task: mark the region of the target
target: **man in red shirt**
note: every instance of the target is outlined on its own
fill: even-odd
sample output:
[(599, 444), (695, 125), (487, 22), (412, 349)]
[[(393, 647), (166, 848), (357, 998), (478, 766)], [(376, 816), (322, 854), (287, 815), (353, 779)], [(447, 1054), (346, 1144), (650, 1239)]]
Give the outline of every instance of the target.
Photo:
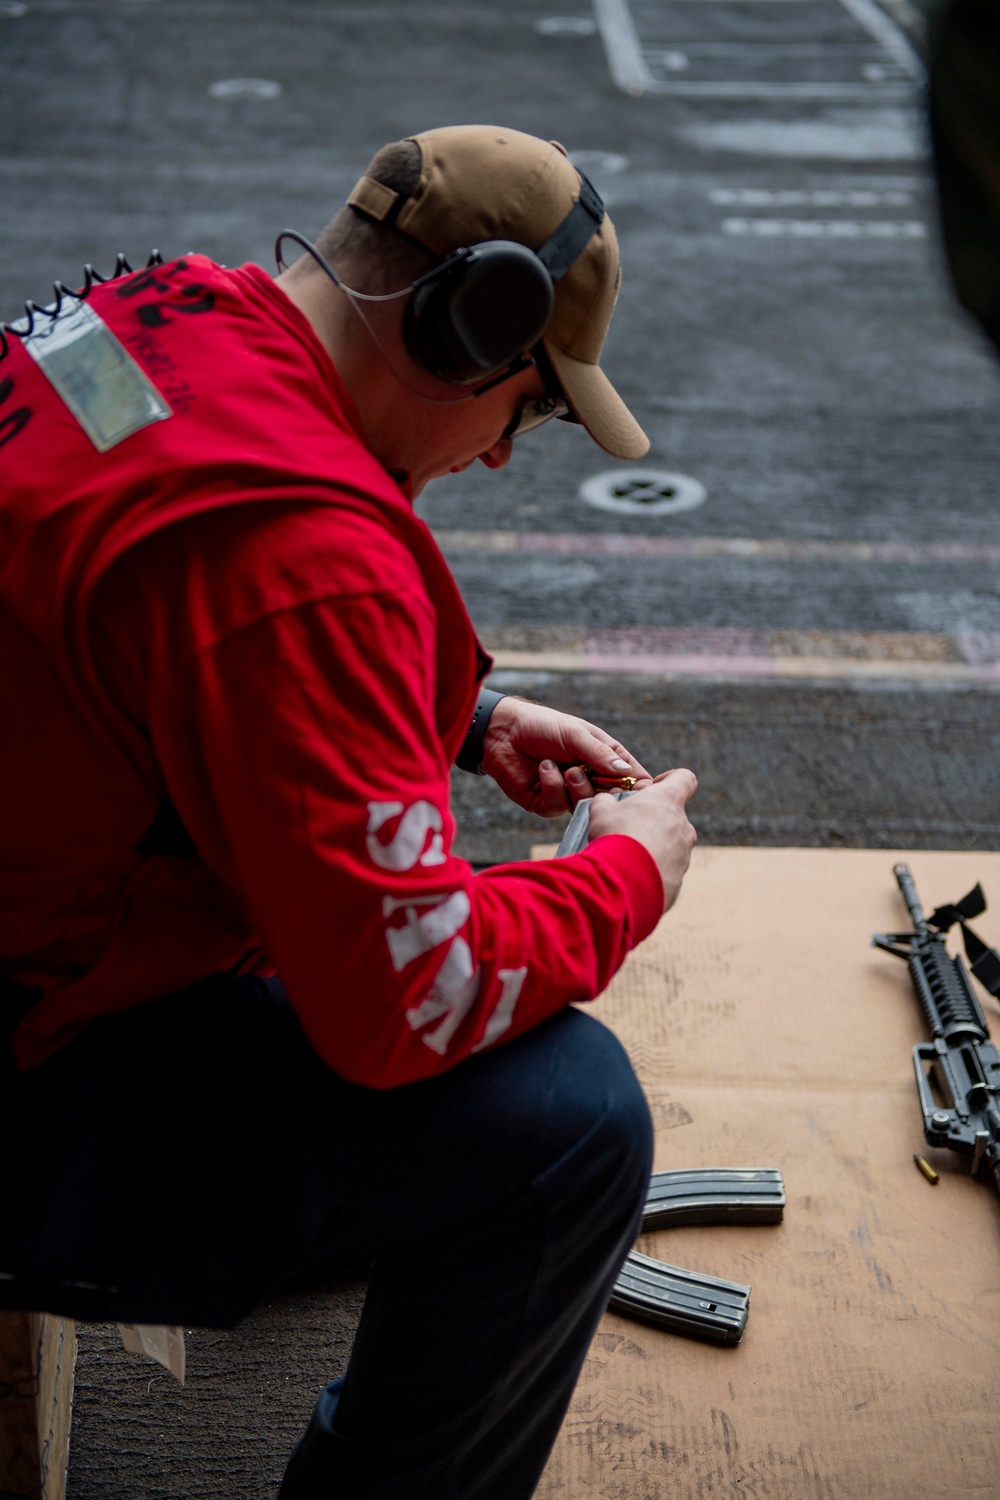
[[(488, 666), (445, 562), (410, 504), (428, 480), (471, 464), (505, 465), (518, 432), (554, 416), (577, 421), (616, 456), (640, 456), (647, 442), (597, 365), (618, 289), (618, 248), (601, 200), (555, 145), (493, 127), (449, 127), (385, 148), (316, 245), (273, 283), (253, 265), (230, 272), (196, 255), (67, 294), (11, 331), (0, 367), (0, 524), (0, 688), (20, 710), (0, 749), (9, 802), (0, 834), (0, 968), (6, 1057), (0, 1121), (10, 1142), (0, 1173), (0, 1302), (98, 1318), (227, 1326), (298, 1271), (364, 1255), (371, 1286), (347, 1376), (323, 1392), (281, 1494), (511, 1500), (532, 1494), (637, 1220), (650, 1168), (650, 1123), (641, 1091), (617, 1042), (569, 1002), (592, 999), (675, 899), (695, 837), (683, 811), (695, 778), (678, 770), (654, 783), (628, 750), (592, 724), (480, 688)], [(638, 778), (640, 796), (594, 800), (589, 848), (565, 860), (499, 866), (476, 876), (453, 855), (447, 772), (452, 762), (493, 776), (513, 800), (551, 817), (594, 788), (578, 765)]]

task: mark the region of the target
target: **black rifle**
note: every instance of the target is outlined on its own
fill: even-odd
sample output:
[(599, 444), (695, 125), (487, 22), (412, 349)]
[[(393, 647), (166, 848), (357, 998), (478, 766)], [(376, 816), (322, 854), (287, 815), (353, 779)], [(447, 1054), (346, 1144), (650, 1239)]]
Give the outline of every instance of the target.
[(970, 1159), (972, 1175), (983, 1175), (988, 1167), (1000, 1190), (1000, 1052), (990, 1040), (987, 1023), (961, 958), (948, 955), (944, 935), (956, 923), (961, 929), (972, 973), (994, 997), (1000, 992), (1000, 956), (973, 933), (966, 923), (986, 910), (986, 901), (979, 884), (957, 903), (937, 908), (928, 919), (924, 916), (908, 865), (900, 863), (893, 870), (914, 925), (911, 933), (874, 935), (872, 945), (905, 960), (933, 1040), (914, 1047), (914, 1067), (926, 1141), (933, 1147), (947, 1147)]

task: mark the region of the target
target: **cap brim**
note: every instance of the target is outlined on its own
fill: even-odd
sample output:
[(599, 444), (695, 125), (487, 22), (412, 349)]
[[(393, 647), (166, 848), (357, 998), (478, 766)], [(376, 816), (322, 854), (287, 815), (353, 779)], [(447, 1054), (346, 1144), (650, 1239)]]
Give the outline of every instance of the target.
[(545, 339), (544, 346), (568, 402), (574, 414), (598, 444), (611, 455), (623, 459), (638, 459), (648, 452), (650, 445), (647, 437), (598, 365), (575, 359)]

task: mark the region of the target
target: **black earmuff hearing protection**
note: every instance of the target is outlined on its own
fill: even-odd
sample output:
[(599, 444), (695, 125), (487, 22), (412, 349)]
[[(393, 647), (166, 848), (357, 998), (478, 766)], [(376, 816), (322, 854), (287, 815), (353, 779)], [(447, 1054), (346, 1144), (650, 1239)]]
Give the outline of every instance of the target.
[[(604, 221), (604, 203), (588, 179), (580, 172), (581, 187), (577, 201), (549, 239), (536, 252), (515, 241), (492, 240), (456, 250), (437, 267), (412, 285), (404, 313), (403, 332), (409, 353), (434, 376), (447, 383), (477, 386), (474, 395), (513, 372), (519, 360), (538, 344), (547, 328), (554, 304), (554, 285), (565, 275)], [(343, 286), (340, 277), (314, 245), (296, 230), (287, 229), (278, 236), (274, 254), (282, 269), (281, 243), (288, 237), (300, 244), (337, 286)], [(362, 296), (344, 288), (350, 297)]]
[(408, 351), (434, 375), (450, 383), (476, 382), (503, 368), (539, 340), (550, 319), (554, 301), (553, 282), (533, 251), (515, 242), (494, 240), (457, 252), (415, 284), (404, 314), (403, 331)]
[(604, 203), (587, 178), (582, 175), (579, 199), (547, 242), (536, 252), (514, 241), (492, 240), (455, 251), (439, 266), (415, 283), (404, 314), (403, 333), (410, 354), (435, 376), (449, 383), (473, 384), (502, 371), (539, 342), (548, 324), (554, 303), (554, 287), (593, 237), (604, 218)]

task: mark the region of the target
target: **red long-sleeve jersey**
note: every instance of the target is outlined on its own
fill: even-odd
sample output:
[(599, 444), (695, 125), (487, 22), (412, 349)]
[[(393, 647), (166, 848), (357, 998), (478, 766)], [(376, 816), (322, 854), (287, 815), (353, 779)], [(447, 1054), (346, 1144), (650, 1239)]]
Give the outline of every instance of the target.
[[(453, 855), (448, 770), (465, 732), (485, 662), (445, 561), (399, 488), (367, 451), (351, 401), (304, 318), (256, 267), (229, 272), (195, 257), (95, 290), (88, 304), (167, 406), (100, 452), (87, 410), (76, 414), (29, 346), (0, 361), (0, 400), (29, 415), (6, 429), (0, 403), (1, 522), (9, 542), (0, 588), (0, 686), (26, 707), (0, 751), (2, 785), (19, 791), (0, 827), (0, 961), (2, 972), (40, 995), (14, 1035), (20, 1065), (36, 1063), (92, 1017), (141, 1002), (223, 969), (276, 966), (316, 1052), (346, 1078), (384, 1088), (445, 1070), (471, 1053), (517, 1035), (569, 1002), (595, 996), (660, 915), (663, 890), (653, 861), (635, 840), (610, 836), (566, 861), (513, 864), (477, 875)], [(167, 798), (179, 812), (195, 854), (144, 853), (143, 834)]]

